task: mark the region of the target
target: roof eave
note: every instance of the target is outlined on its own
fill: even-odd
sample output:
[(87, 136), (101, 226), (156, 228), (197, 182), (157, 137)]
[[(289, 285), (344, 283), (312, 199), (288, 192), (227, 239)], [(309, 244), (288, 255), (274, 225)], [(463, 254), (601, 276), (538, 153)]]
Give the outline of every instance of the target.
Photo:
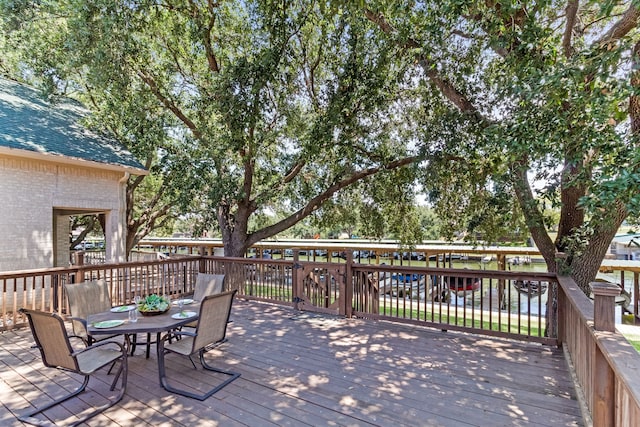
[(5, 155), (13, 157), (24, 158), (41, 161), (78, 166), (97, 169), (121, 172), (127, 172), (133, 175), (148, 175), (149, 171), (143, 168), (138, 168), (131, 166), (119, 164), (98, 162), (72, 157), (56, 154), (36, 152), (36, 151), (25, 150), (0, 146), (0, 155)]

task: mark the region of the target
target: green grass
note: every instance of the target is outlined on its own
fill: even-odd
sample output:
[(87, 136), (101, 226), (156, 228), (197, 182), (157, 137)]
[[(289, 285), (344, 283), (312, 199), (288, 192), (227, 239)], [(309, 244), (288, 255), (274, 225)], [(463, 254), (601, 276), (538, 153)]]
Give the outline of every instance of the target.
[(636, 351), (640, 352), (640, 338), (634, 340), (627, 338), (628, 340), (631, 344), (636, 350)]
[(245, 285), (244, 292), (251, 296), (262, 298), (270, 298), (282, 301), (290, 301), (293, 299), (291, 286), (287, 286), (277, 287), (271, 285), (253, 284), (251, 285)]
[(403, 310), (399, 313), (394, 307), (383, 312), (384, 307), (380, 307), (380, 314), (388, 316), (409, 319), (414, 319), (426, 321), (430, 321), (444, 325), (453, 325), (483, 330), (499, 331), (514, 334), (533, 336), (544, 336), (544, 330), (538, 328), (537, 322), (532, 322), (528, 328), (525, 322), (521, 322), (519, 326), (517, 322), (512, 320), (510, 324), (505, 319), (499, 323), (495, 321), (481, 320), (477, 317), (471, 318), (471, 316), (464, 317), (462, 316), (453, 316), (445, 314), (433, 313), (428, 311), (419, 313), (415, 310)]
[(626, 330), (622, 333), (629, 342), (636, 350), (636, 351), (640, 352), (640, 333), (633, 333)]
[[(503, 314), (500, 322), (494, 321), (498, 316), (497, 312), (493, 313), (491, 323), (489, 320), (485, 320), (488, 316), (481, 320), (478, 314), (472, 318), (469, 314), (467, 316), (447, 314), (446, 311), (441, 314), (434, 312), (427, 311), (412, 309), (400, 309), (380, 306), (379, 313), (387, 316), (406, 319), (417, 319), (442, 324), (443, 326), (452, 325), (483, 330), (499, 331), (507, 333), (531, 336), (544, 336), (544, 323), (539, 328), (537, 322), (532, 321), (528, 328), (526, 321), (521, 321), (520, 325), (513, 319), (508, 323), (508, 317)], [(244, 291), (250, 295), (261, 298), (274, 299), (282, 301), (291, 301), (292, 297), (292, 288), (287, 286), (277, 287), (270, 285), (256, 284), (246, 285)], [(451, 307), (451, 311), (455, 311), (455, 307)]]

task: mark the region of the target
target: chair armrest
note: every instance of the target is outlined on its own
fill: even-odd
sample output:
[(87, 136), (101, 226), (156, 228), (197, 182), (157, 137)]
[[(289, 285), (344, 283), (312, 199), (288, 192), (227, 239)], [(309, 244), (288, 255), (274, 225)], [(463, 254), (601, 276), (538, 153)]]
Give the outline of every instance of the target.
[(71, 316), (69, 316), (68, 315), (67, 320), (77, 321), (83, 324), (86, 330), (87, 326), (87, 320), (83, 318)]
[(88, 345), (88, 343), (86, 339), (80, 336), (73, 334), (67, 336), (71, 339), (77, 339), (81, 340), (85, 347), (89, 346)]
[(121, 352), (126, 356), (127, 352), (127, 351), (124, 346), (124, 345), (116, 341), (108, 340), (103, 340), (105, 341), (100, 341), (93, 344), (92, 345), (82, 349), (73, 352), (71, 356), (77, 356), (77, 355), (85, 352), (94, 349), (110, 344), (114, 344), (118, 346), (119, 347)]
[(179, 336), (187, 336), (196, 337), (197, 335), (196, 333), (187, 331), (183, 331), (173, 330), (175, 331), (171, 331), (164, 335), (160, 340), (165, 341), (171, 338)]

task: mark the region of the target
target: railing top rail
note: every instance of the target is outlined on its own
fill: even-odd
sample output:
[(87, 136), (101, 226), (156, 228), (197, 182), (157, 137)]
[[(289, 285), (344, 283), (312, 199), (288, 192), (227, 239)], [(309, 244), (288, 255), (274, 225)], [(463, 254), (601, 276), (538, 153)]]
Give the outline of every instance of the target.
[[(343, 250), (347, 249), (358, 250), (391, 251), (412, 251), (423, 252), (435, 255), (444, 253), (465, 254), (475, 253), (480, 254), (530, 255), (540, 255), (538, 249), (534, 247), (500, 246), (479, 246), (456, 244), (437, 243), (419, 244), (411, 247), (403, 246), (397, 242), (371, 242), (348, 240), (336, 241), (303, 240), (305, 241), (262, 241), (254, 244), (253, 248), (270, 249), (320, 249)], [(157, 240), (142, 240), (138, 246), (173, 246), (196, 247), (204, 246), (223, 247), (222, 240), (184, 240), (159, 239)]]
[(4, 271), (5, 272), (0, 271), (0, 279), (10, 279), (26, 277), (32, 277), (41, 275), (45, 274), (48, 275), (57, 274), (55, 273), (61, 274), (78, 271), (78, 267), (56, 267), (52, 268), (45, 268), (24, 270)]
[(580, 289), (573, 279), (568, 276), (562, 276), (558, 275), (557, 280), (567, 297), (576, 308), (581, 319), (584, 323), (593, 324), (594, 317), (593, 308), (593, 301), (587, 297), (585, 293)]
[(600, 271), (605, 271), (622, 270), (627, 271), (640, 272), (640, 261), (636, 260), (622, 260), (604, 259), (601, 263)]
[(203, 256), (202, 257), (196, 256), (196, 258), (208, 259), (220, 261), (225, 262), (230, 262), (246, 264), (285, 264), (291, 265), (293, 261), (292, 259), (281, 259), (259, 258), (233, 257), (219, 256)]
[(197, 261), (203, 257), (196, 255), (191, 256), (185, 255), (186, 256), (174, 257), (160, 260), (121, 262), (117, 263), (99, 264), (91, 264), (79, 266), (65, 267), (44, 268), (29, 270), (0, 272), (0, 279), (9, 279), (21, 277), (30, 277), (42, 275), (50, 275), (71, 273), (95, 270), (102, 270), (137, 267), (164, 264), (170, 264), (188, 261)]
[(408, 272), (423, 271), (427, 274), (442, 275), (451, 275), (453, 270), (456, 276), (467, 277), (485, 277), (489, 275), (493, 278), (500, 279), (516, 279), (521, 278), (549, 281), (556, 281), (558, 276), (554, 273), (538, 272), (514, 271), (488, 270), (479, 269), (457, 268), (429, 267), (407, 266), (380, 264), (361, 264), (355, 263), (351, 266), (353, 271), (389, 271)]

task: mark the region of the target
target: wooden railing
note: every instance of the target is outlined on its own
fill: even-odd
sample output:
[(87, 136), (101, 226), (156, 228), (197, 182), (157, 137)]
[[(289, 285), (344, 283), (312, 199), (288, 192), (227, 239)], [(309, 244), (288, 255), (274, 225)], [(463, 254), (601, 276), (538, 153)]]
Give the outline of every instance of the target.
[[(493, 246), (483, 247), (459, 244), (445, 244), (441, 242), (427, 242), (417, 245), (411, 250), (403, 249), (394, 241), (383, 241), (379, 242), (355, 239), (345, 240), (332, 240), (298, 239), (289, 241), (260, 241), (246, 251), (245, 257), (254, 258), (280, 260), (292, 260), (294, 251), (298, 250), (298, 260), (310, 262), (345, 262), (347, 255), (360, 264), (373, 265), (386, 265), (416, 267), (454, 268), (454, 266), (483, 270), (514, 271), (546, 271), (545, 262), (536, 247)], [(144, 239), (138, 247), (137, 256), (151, 250), (153, 256), (160, 254), (171, 255), (175, 254), (204, 255), (223, 255), (223, 242), (219, 239), (157, 239)], [(631, 302), (624, 310), (634, 314), (640, 323), (640, 262), (606, 259), (600, 265), (600, 273), (610, 273), (607, 279), (616, 282), (628, 293), (632, 295)]]
[(616, 332), (613, 316), (614, 298), (619, 292), (618, 286), (594, 288), (595, 304), (580, 290), (573, 280), (567, 277), (559, 277), (558, 298), (558, 342), (564, 347), (572, 362), (577, 381), (584, 394), (584, 400), (593, 419), (593, 425), (598, 427), (621, 426), (637, 426), (640, 419), (640, 355), (620, 333)]
[(548, 290), (556, 286), (555, 276), (544, 273), (515, 273), (484, 270), (470, 270), (365, 264), (354, 262), (349, 252), (346, 262), (336, 263), (302, 261), (298, 255), (285, 260), (190, 256), (174, 257), (165, 260), (82, 266), (0, 274), (0, 284), (3, 288), (0, 329), (8, 329), (25, 323), (18, 313), (20, 306), (67, 313), (64, 285), (102, 278), (109, 283), (114, 305), (130, 302), (133, 296), (154, 293), (177, 295), (192, 292), (197, 272), (225, 273), (227, 286), (246, 298), (291, 305), (307, 310), (321, 311), (340, 315), (393, 320), (436, 327), (449, 330), (461, 330), (554, 344), (555, 338), (545, 336), (547, 321), (555, 322), (552, 312), (546, 319), (544, 297), (533, 297), (532, 291), (518, 292), (514, 286), (518, 283), (538, 284)]
[(111, 296), (113, 304), (122, 304), (131, 301), (135, 294), (145, 295), (154, 293), (178, 295), (182, 293), (192, 292), (196, 274), (200, 268), (201, 262), (199, 258), (182, 257), (160, 261), (138, 262), (115, 264), (88, 265), (69, 268), (58, 268), (0, 273), (0, 286), (2, 290), (0, 305), (0, 330), (5, 330), (26, 325), (26, 319), (19, 314), (18, 309), (23, 307), (64, 314), (68, 313), (67, 301), (64, 289), (66, 285), (89, 280), (104, 279), (109, 283)]
[[(341, 315), (377, 319), (385, 319), (436, 327), (441, 329), (471, 331), (488, 335), (515, 338), (555, 345), (555, 338), (545, 336), (547, 321), (555, 322), (554, 313), (545, 318), (546, 296), (556, 285), (555, 275), (544, 273), (519, 273), (492, 271), (361, 264), (352, 261), (349, 255), (343, 264), (301, 261), (295, 254), (293, 260), (275, 260), (217, 257), (204, 257), (205, 271), (226, 272), (228, 285), (238, 290), (245, 298), (289, 304), (304, 309)], [(515, 288), (518, 283), (531, 285), (528, 289), (519, 291)], [(536, 286), (543, 289), (542, 297), (536, 295)]]

